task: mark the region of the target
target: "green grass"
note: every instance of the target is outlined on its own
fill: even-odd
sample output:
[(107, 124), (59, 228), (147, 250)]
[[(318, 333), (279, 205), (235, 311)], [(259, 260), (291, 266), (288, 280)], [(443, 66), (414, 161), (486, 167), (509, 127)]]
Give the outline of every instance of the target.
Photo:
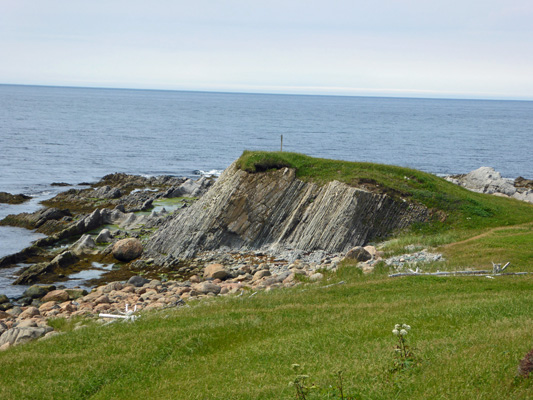
[[(216, 299), (195, 303), (191, 307), (147, 314), (133, 324), (120, 323), (103, 327), (94, 325), (47, 340), (16, 347), (0, 354), (0, 398), (8, 399), (292, 399), (295, 392), (287, 385), (294, 377), (290, 364), (300, 363), (312, 381), (324, 385), (334, 382), (329, 375), (340, 369), (344, 370), (345, 388), (359, 399), (476, 399), (499, 398), (528, 399), (533, 389), (532, 381), (516, 379), (517, 363), (533, 345), (533, 321), (530, 314), (533, 304), (532, 277), (502, 277), (497, 279), (424, 277), (391, 279), (384, 276), (363, 276), (352, 270), (345, 270), (331, 277), (329, 283), (344, 279), (346, 284), (323, 289), (316, 285), (259, 293), (252, 297)], [(421, 363), (403, 372), (392, 372), (395, 339), (391, 332), (395, 323), (408, 323), (413, 327), (408, 339)]]
[[(533, 220), (533, 205), (511, 199), (471, 192), (434, 175), (408, 168), (364, 162), (352, 162), (315, 158), (297, 153), (277, 152), (245, 151), (237, 162), (238, 168), (251, 173), (261, 172), (286, 167), (294, 168), (299, 179), (321, 185), (334, 180), (340, 181), (352, 186), (362, 187), (375, 192), (386, 193), (395, 198), (401, 198), (422, 204), (437, 212), (431, 224), (420, 224), (414, 227), (413, 232), (422, 235), (431, 235), (445, 231), (451, 228), (471, 231), (477, 229), (525, 223)], [(447, 216), (445, 222), (438, 222), (443, 213)]]

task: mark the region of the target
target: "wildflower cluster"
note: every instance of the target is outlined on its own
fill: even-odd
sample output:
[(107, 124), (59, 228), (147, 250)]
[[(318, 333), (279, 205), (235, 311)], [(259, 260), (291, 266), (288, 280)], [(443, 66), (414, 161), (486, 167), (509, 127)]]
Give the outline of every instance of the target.
[(397, 358), (394, 369), (397, 370), (403, 369), (408, 367), (414, 363), (414, 357), (408, 345), (407, 344), (406, 337), (411, 329), (410, 325), (404, 324), (396, 324), (392, 332), (398, 339), (398, 343), (395, 350)]

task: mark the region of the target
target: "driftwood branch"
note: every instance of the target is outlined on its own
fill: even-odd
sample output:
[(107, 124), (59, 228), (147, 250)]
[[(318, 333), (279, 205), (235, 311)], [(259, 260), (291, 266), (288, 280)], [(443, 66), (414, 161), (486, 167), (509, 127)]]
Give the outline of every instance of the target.
[(529, 272), (503, 273), (511, 263), (507, 262), (503, 267), (499, 264), (492, 262), (493, 266), (492, 271), (488, 270), (460, 271), (439, 271), (431, 273), (427, 273), (419, 272), (419, 269), (417, 267), (416, 271), (410, 269), (406, 272), (391, 274), (390, 273), (389, 277), (413, 276), (466, 276), (464, 275), (481, 276), (490, 277), (508, 275), (525, 275)]
[(345, 283), (345, 281), (341, 281), (336, 283), (335, 283), (320, 287), (322, 289), (332, 287), (338, 285), (346, 284)]
[(493, 273), (487, 270), (482, 271), (462, 271), (440, 272), (442, 271), (431, 273), (408, 272), (402, 273), (390, 274), (389, 277), (414, 276), (495, 276), (518, 275), (525, 275), (530, 272), (521, 272), (509, 273), (511, 272), (503, 273)]

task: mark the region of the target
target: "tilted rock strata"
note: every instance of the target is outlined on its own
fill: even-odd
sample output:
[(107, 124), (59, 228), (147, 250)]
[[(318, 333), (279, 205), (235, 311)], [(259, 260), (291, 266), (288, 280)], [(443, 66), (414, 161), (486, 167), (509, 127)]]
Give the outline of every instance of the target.
[(182, 259), (190, 258), (201, 251), (218, 249), (225, 246), (241, 250), (264, 249), (275, 250), (288, 248), (309, 251), (320, 249), (329, 252), (344, 252), (357, 245), (362, 245), (371, 240), (385, 236), (394, 230), (404, 228), (417, 221), (425, 221), (429, 213), (425, 207), (390, 197), (384, 194), (373, 193), (335, 181), (322, 186), (304, 182), (296, 178), (294, 170), (286, 168), (264, 173), (250, 174), (240, 170), (233, 163), (220, 177), (213, 187), (197, 202), (188, 209), (168, 220), (147, 244), (146, 251), (155, 255), (169, 255)]

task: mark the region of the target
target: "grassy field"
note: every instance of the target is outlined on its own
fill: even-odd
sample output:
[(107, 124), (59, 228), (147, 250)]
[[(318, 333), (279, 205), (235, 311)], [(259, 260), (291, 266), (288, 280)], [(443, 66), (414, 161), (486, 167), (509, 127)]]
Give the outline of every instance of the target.
[[(389, 278), (387, 267), (381, 266), (372, 274), (364, 275), (354, 266), (345, 266), (321, 282), (237, 297), (217, 297), (189, 303), (187, 307), (147, 313), (134, 323), (118, 323), (103, 327), (89, 319), (83, 329), (73, 330), (74, 322), (55, 321), (54, 325), (66, 333), (47, 340), (22, 345), (0, 353), (0, 399), (295, 399), (295, 387), (289, 385), (297, 376), (290, 365), (299, 363), (309, 385), (316, 384), (322, 388), (308, 394), (307, 399), (337, 399), (335, 372), (343, 370), (343, 392), (352, 399), (533, 399), (533, 379), (517, 378), (518, 361), (533, 347), (533, 275), (486, 277), (433, 277), (429, 276)], [(355, 163), (329, 162), (291, 153), (274, 153), (274, 161), (263, 163), (264, 155), (250, 162), (258, 153), (245, 153), (240, 161), (242, 169), (251, 170), (261, 163), (268, 169), (279, 165), (279, 159), (296, 168), (299, 176), (319, 183), (333, 178), (353, 183), (372, 180), (374, 185), (388, 185), (397, 193), (445, 210), (450, 216), (444, 223), (416, 227), (388, 241), (383, 249), (389, 254), (406, 252), (405, 246), (428, 247), (443, 253), (447, 261), (429, 266), (428, 270), (470, 267), (488, 269), (492, 261), (502, 263), (511, 261), (510, 271), (533, 271), (533, 207), (513, 200), (472, 193), (430, 175), (402, 168)], [(414, 356), (411, 365), (397, 369), (396, 337), (391, 332), (397, 323), (411, 325), (407, 340)]]
[[(296, 377), (290, 366), (298, 362), (311, 381), (326, 388), (335, 383), (331, 373), (343, 370), (345, 392), (359, 399), (529, 399), (533, 392), (532, 380), (516, 378), (518, 362), (533, 345), (533, 276), (507, 276), (491, 280), (479, 277), (452, 278), (434, 277), (393, 278), (378, 274), (363, 276), (353, 268), (346, 268), (329, 277), (328, 285), (344, 279), (345, 284), (322, 288), (327, 282), (231, 298), (220, 298), (191, 304), (185, 308), (149, 313), (134, 323), (119, 323), (103, 327), (93, 323), (83, 329), (68, 332), (58, 337), (13, 348), (0, 354), (0, 399), (292, 399), (296, 391), (288, 384)], [(396, 338), (391, 332), (396, 323), (408, 323), (412, 328), (407, 338), (416, 359), (415, 365), (394, 372)], [(333, 388), (321, 394), (311, 395), (306, 398), (332, 398)]]

